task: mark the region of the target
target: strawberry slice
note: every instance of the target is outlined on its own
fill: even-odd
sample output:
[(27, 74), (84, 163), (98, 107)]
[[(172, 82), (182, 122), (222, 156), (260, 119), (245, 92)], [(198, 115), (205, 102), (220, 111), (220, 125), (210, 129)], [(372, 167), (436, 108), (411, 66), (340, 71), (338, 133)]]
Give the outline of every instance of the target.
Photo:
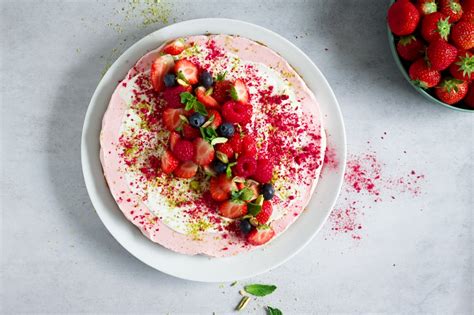
[(202, 138), (198, 138), (194, 140), (195, 152), (194, 162), (199, 165), (204, 166), (210, 164), (214, 159), (215, 152), (213, 146), (205, 140)]
[(198, 69), (193, 63), (188, 60), (184, 59), (181, 59), (175, 63), (174, 68), (175, 73), (179, 76), (182, 75), (187, 82), (188, 84), (192, 85), (197, 83), (198, 81)]
[(174, 149), (174, 147), (177, 142), (181, 137), (177, 132), (173, 131), (170, 134), (169, 142), (171, 150), (173, 151)]
[(237, 187), (235, 183), (224, 174), (222, 174), (217, 177), (213, 177), (210, 181), (210, 192), (212, 199), (213, 199), (217, 201), (223, 201), (229, 199), (231, 195), (231, 191), (237, 190)]
[(241, 217), (247, 214), (247, 204), (244, 202), (240, 200), (227, 200), (220, 204), (219, 209), (219, 215), (224, 216), (224, 217), (233, 219)]
[(171, 174), (178, 166), (179, 162), (172, 154), (168, 149), (167, 151), (165, 151), (161, 158), (161, 167), (164, 173), (169, 174)]
[(173, 172), (174, 175), (179, 178), (187, 179), (192, 178), (196, 174), (198, 169), (198, 165), (197, 165), (191, 161), (187, 161), (178, 166)]
[(262, 207), (260, 211), (256, 216), (257, 221), (261, 224), (265, 224), (270, 218), (272, 214), (273, 210), (272, 205), (270, 201), (265, 200), (262, 205)]
[(252, 230), (247, 236), (247, 241), (252, 245), (257, 246), (265, 244), (273, 238), (275, 234), (274, 230), (270, 227), (262, 227)]
[(215, 116), (214, 117), (213, 121), (210, 126), (216, 129), (218, 127), (222, 124), (222, 118), (218, 111), (214, 109), (210, 109), (209, 111), (208, 109), (208, 113), (209, 119), (211, 116)]
[(238, 101), (242, 103), (247, 103), (249, 99), (249, 94), (247, 88), (245, 84), (241, 79), (237, 79), (234, 83), (230, 90), (231, 97), (236, 101)]
[(184, 39), (180, 38), (171, 42), (164, 47), (163, 52), (166, 54), (177, 55), (181, 53), (184, 49), (185, 47), (185, 43)]
[(172, 56), (168, 54), (157, 57), (151, 66), (150, 78), (153, 88), (156, 92), (162, 91), (164, 87), (164, 77), (174, 66), (174, 60)]
[(173, 108), (167, 108), (163, 113), (163, 122), (166, 128), (171, 131), (175, 131), (180, 125), (181, 124), (180, 115), (184, 115), (185, 111), (184, 109), (180, 108), (177, 109)]
[(196, 94), (197, 100), (207, 107), (208, 108), (219, 108), (219, 103), (210, 95), (206, 95), (206, 90), (204, 87), (200, 86), (201, 87), (196, 88), (195, 92)]
[(201, 133), (200, 133), (199, 129), (193, 127), (187, 123), (183, 125), (183, 137), (190, 140), (197, 139), (195, 138), (201, 137)]

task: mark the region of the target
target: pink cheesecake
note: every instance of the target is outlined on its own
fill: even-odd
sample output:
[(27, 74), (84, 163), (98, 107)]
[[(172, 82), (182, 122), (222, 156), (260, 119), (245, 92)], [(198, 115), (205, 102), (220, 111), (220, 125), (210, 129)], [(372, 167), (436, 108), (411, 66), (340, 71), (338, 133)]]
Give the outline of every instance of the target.
[(316, 97), (295, 70), (282, 57), (266, 46), (243, 37), (224, 35), (200, 35), (174, 40), (148, 53), (141, 58), (118, 85), (112, 96), (102, 124), (100, 157), (105, 177), (111, 192), (123, 214), (149, 239), (171, 250), (188, 255), (202, 254), (218, 257), (235, 255), (263, 246), (281, 235), (304, 211), (316, 187), (324, 158), (326, 138)]

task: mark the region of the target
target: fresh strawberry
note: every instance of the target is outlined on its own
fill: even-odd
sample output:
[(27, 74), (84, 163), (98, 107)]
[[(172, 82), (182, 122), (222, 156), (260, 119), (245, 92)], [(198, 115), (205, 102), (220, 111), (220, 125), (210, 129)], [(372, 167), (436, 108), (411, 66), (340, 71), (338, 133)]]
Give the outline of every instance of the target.
[(202, 138), (198, 138), (193, 141), (193, 143), (195, 147), (195, 151), (194, 162), (199, 165), (204, 166), (210, 164), (214, 159), (215, 152), (213, 146), (208, 142)]
[(228, 101), (223, 105), (222, 110), (222, 114), (225, 120), (231, 123), (238, 124), (244, 126), (248, 124), (251, 120), (252, 114), (252, 106), (247, 103), (242, 103), (234, 101)]
[(237, 79), (234, 83), (230, 90), (230, 94), (233, 100), (236, 101), (243, 103), (247, 103), (249, 99), (249, 93), (245, 84), (241, 79)]
[(228, 142), (224, 143), (218, 144), (216, 146), (216, 151), (220, 152), (227, 156), (229, 158), (227, 159), (232, 159), (234, 155), (234, 151), (231, 144)]
[(463, 11), (461, 5), (458, 0), (440, 0), (440, 12), (449, 17), (449, 22), (452, 23), (456, 22), (460, 20), (463, 14)]
[(166, 54), (177, 55), (181, 53), (184, 49), (185, 47), (185, 43), (184, 39), (180, 38), (171, 42), (164, 47), (163, 52)]
[(427, 51), (427, 57), (430, 63), (433, 70), (439, 70), (439, 71), (447, 69), (455, 60), (458, 52), (456, 48), (443, 40), (437, 40), (429, 44)]
[(260, 211), (256, 216), (257, 221), (261, 224), (265, 224), (269, 220), (271, 216), (273, 211), (272, 204), (270, 201), (265, 200), (262, 205), (262, 207)]
[(421, 32), (422, 36), (427, 42), (431, 42), (440, 39), (447, 41), (450, 32), (451, 26), (448, 19), (450, 18), (439, 12), (436, 12), (425, 16), (422, 21)]
[(201, 137), (201, 133), (200, 133), (199, 129), (193, 127), (187, 123), (185, 124), (183, 124), (183, 129), (182, 131), (184, 139), (193, 140), (197, 138)]
[(174, 148), (173, 152), (175, 157), (179, 160), (184, 162), (193, 160), (195, 153), (195, 147), (192, 142), (188, 140), (181, 139), (179, 140), (178, 140), (174, 146)]
[(180, 125), (181, 124), (181, 120), (180, 115), (184, 115), (185, 111), (184, 109), (180, 108), (177, 109), (173, 108), (168, 108), (164, 110), (163, 115), (163, 122), (166, 128), (171, 131), (175, 131)]
[(182, 76), (188, 84), (192, 85), (197, 83), (198, 81), (198, 68), (193, 63), (188, 60), (184, 59), (180, 59), (182, 60), (178, 60), (174, 66), (174, 70), (178, 77)]
[(469, 81), (474, 79), (474, 54), (468, 51), (460, 51), (457, 58), (453, 64), (449, 68), (451, 75), (455, 78), (461, 80)]
[(201, 86), (195, 89), (196, 96), (198, 100), (198, 101), (202, 103), (205, 107), (210, 108), (218, 108), (220, 107), (218, 102), (210, 95), (212, 94), (207, 95), (207, 92), (205, 88)]
[(398, 42), (396, 48), (399, 56), (405, 60), (412, 61), (417, 59), (423, 56), (424, 51), (424, 47), (423, 43), (414, 36), (410, 35), (408, 36), (402, 36)]
[(230, 90), (232, 86), (231, 82), (227, 80), (224, 80), (220, 81), (216, 81), (213, 90), (212, 96), (217, 102), (222, 104), (223, 103), (230, 99)]
[(441, 75), (439, 71), (434, 70), (431, 68), (429, 66), (424, 59), (425, 58), (421, 58), (412, 63), (409, 69), (409, 75), (413, 83), (418, 86), (425, 89), (433, 87), (437, 85), (441, 79)]
[(454, 26), (452, 30), (451, 39), (455, 46), (460, 49), (467, 50), (474, 48), (474, 22), (464, 21), (464, 20), (459, 22)]
[(170, 148), (173, 152), (174, 148), (174, 147), (177, 142), (181, 137), (177, 132), (173, 131), (171, 131), (169, 139)]
[(391, 30), (394, 34), (399, 36), (408, 35), (414, 32), (418, 24), (420, 18), (420, 14), (416, 7), (411, 3), (407, 1), (395, 1), (391, 6), (388, 11), (387, 17), (387, 21), (389, 26)]
[(437, 5), (435, 0), (418, 0), (416, 4), (416, 5), (421, 16), (427, 15), (432, 13), (437, 12)]
[(263, 184), (268, 182), (272, 179), (273, 175), (273, 163), (268, 159), (258, 159), (257, 162), (257, 167), (255, 172), (252, 177), (255, 180)]
[(474, 85), (472, 84), (471, 84), (468, 90), (467, 94), (463, 100), (466, 105), (473, 109), (474, 109)]
[(167, 102), (166, 106), (170, 108), (180, 108), (184, 107), (182, 103), (181, 102), (180, 94), (184, 92), (188, 92), (192, 91), (190, 86), (185, 87), (180, 85), (177, 85), (177, 86), (165, 89), (163, 92), (163, 99)]
[(237, 176), (247, 178), (251, 176), (255, 173), (257, 167), (257, 163), (255, 158), (250, 156), (241, 156), (237, 159), (237, 163), (233, 168), (233, 173)]
[(462, 21), (467, 21), (473, 23), (474, 23), (474, 0), (464, 0), (462, 3), (463, 12)]
[(208, 117), (214, 116), (214, 117), (213, 121), (210, 126), (214, 128), (215, 128), (219, 127), (222, 123), (222, 118), (218, 111), (214, 109), (210, 109), (209, 111), (208, 109)]
[(228, 200), (231, 196), (231, 192), (237, 190), (237, 186), (236, 186), (235, 182), (228, 178), (225, 174), (222, 174), (217, 177), (212, 177), (210, 181), (210, 193), (213, 200), (220, 201)]
[(247, 214), (247, 205), (244, 201), (238, 200), (227, 200), (220, 204), (219, 209), (219, 215), (220, 215), (227, 218), (234, 219), (241, 217)]
[(198, 165), (191, 161), (188, 161), (183, 163), (176, 168), (173, 173), (175, 176), (180, 178), (187, 179), (194, 177), (196, 174), (198, 169)]
[(170, 174), (178, 167), (179, 161), (175, 158), (171, 152), (172, 151), (166, 150), (163, 154), (161, 158), (161, 167), (164, 173), (169, 174)]
[(468, 83), (465, 81), (449, 78), (445, 78), (435, 89), (435, 95), (443, 102), (447, 104), (453, 104), (458, 102), (462, 100), (466, 96), (468, 89)]
[(157, 57), (151, 66), (150, 78), (153, 88), (156, 92), (161, 92), (164, 88), (164, 80), (163, 82), (164, 77), (174, 66), (174, 60), (172, 56), (168, 54)]
[(247, 235), (247, 241), (252, 245), (257, 246), (262, 245), (268, 242), (275, 236), (275, 232), (274, 231), (271, 227), (267, 226), (263, 227), (260, 227), (253, 230)]

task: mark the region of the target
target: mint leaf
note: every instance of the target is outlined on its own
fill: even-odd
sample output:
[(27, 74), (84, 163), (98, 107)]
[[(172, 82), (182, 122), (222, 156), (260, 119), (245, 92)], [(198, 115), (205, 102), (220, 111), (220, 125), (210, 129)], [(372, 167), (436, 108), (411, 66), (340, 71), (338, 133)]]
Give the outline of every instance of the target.
[(253, 203), (248, 203), (247, 206), (247, 211), (249, 215), (255, 216), (259, 214), (261, 210), (261, 205), (260, 205)]
[(254, 284), (244, 286), (244, 290), (248, 293), (255, 296), (264, 296), (268, 295), (272, 293), (278, 288), (274, 285)]
[(198, 101), (197, 100), (193, 103), (194, 107), (194, 110), (199, 113), (205, 116), (209, 115), (204, 105)]
[(283, 315), (283, 314), (279, 309), (270, 307), (271, 306), (267, 306), (267, 315)]
[(191, 93), (187, 92), (184, 92), (180, 93), (180, 100), (182, 104), (186, 104), (190, 101), (194, 99), (194, 97)]
[(188, 111), (192, 109), (193, 109), (197, 112), (203, 114), (201, 115), (207, 116), (208, 114), (206, 109), (204, 105), (198, 101), (196, 97), (190, 93), (188, 92), (184, 92), (180, 93), (180, 99), (181, 103), (185, 105), (185, 110)]

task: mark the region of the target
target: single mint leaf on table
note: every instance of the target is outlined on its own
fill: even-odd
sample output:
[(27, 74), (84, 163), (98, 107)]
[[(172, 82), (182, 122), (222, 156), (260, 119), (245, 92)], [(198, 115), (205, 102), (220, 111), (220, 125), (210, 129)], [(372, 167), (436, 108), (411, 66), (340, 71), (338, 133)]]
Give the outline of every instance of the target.
[(268, 306), (267, 307), (267, 315), (283, 315), (282, 311), (279, 310), (279, 309)]
[(252, 284), (244, 287), (244, 290), (248, 293), (255, 296), (264, 296), (268, 295), (272, 293), (278, 288), (274, 285), (256, 284)]

